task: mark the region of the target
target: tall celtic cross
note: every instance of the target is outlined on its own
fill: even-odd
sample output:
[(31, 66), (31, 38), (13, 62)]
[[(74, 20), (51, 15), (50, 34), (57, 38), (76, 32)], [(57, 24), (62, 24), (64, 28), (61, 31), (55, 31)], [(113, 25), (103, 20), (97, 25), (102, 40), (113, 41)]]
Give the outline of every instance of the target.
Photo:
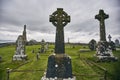
[(100, 22), (100, 41), (105, 41), (106, 43), (106, 39), (105, 26), (105, 19), (109, 18), (109, 15), (105, 14), (104, 11), (105, 10), (99, 10), (99, 14), (95, 16), (95, 19), (98, 19)]
[(67, 13), (63, 11), (63, 8), (57, 8), (57, 12), (56, 10), (51, 16), (50, 14), (50, 23), (51, 21), (53, 25), (56, 26), (56, 32), (55, 45), (55, 53), (58, 54), (64, 54), (65, 52), (64, 38), (64, 26), (66, 26), (70, 21), (70, 17)]

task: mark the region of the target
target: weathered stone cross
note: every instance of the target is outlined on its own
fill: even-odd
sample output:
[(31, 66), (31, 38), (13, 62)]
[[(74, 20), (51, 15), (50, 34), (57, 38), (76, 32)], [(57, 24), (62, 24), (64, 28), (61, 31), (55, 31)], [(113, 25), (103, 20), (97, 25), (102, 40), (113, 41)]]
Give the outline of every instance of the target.
[[(63, 11), (63, 8), (57, 8), (57, 12), (56, 10), (51, 16), (50, 14), (50, 23), (51, 21), (53, 25), (56, 26), (56, 34), (55, 49), (55, 54), (50, 55), (48, 58), (48, 63), (47, 67), (46, 76), (47, 79), (43, 79), (41, 80), (46, 80), (52, 78), (54, 79), (52, 80), (64, 80), (64, 79), (68, 80), (68, 78), (73, 78), (72, 71), (71, 59), (70, 56), (69, 56), (66, 54), (65, 53), (64, 36), (64, 26), (68, 24), (67, 23), (71, 22), (70, 21), (70, 17), (67, 13)], [(72, 80), (74, 79), (69, 79)]]
[(100, 22), (100, 41), (102, 41), (106, 42), (106, 37), (105, 28), (105, 24), (104, 20), (110, 17), (108, 16), (110, 15), (105, 14), (104, 11), (105, 10), (99, 10), (99, 14), (95, 16), (95, 19), (98, 19)]
[(67, 13), (63, 11), (63, 8), (57, 8), (57, 12), (56, 10), (51, 16), (50, 14), (50, 23), (51, 21), (53, 25), (56, 26), (56, 33), (55, 46), (55, 53), (58, 54), (64, 54), (65, 52), (64, 38), (64, 26), (68, 25), (66, 24), (70, 22), (70, 17)]
[(108, 36), (109, 42), (111, 42), (111, 37), (112, 39), (111, 35)]

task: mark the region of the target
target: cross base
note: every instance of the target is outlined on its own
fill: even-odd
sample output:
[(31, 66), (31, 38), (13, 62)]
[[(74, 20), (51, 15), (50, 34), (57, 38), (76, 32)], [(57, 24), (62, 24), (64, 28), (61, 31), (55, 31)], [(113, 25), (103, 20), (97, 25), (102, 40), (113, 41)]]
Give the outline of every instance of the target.
[(119, 59), (113, 55), (112, 50), (111, 48), (110, 50), (109, 43), (105, 41), (100, 41), (98, 44), (98, 46), (95, 57), (99, 60), (96, 61), (104, 61), (102, 62), (107, 61), (117, 61)]
[(73, 78), (72, 71), (71, 59), (70, 56), (69, 56), (65, 54), (53, 54), (49, 56), (48, 61), (47, 70), (46, 74), (46, 78), (53, 78), (57, 77), (58, 78), (63, 78), (61, 79), (66, 78)]
[(45, 76), (40, 79), (42, 80), (76, 80), (76, 77), (70, 78), (56, 78), (58, 77), (52, 78), (46, 78)]
[(27, 60), (27, 55), (14, 55), (12, 60), (14, 61), (18, 61)]

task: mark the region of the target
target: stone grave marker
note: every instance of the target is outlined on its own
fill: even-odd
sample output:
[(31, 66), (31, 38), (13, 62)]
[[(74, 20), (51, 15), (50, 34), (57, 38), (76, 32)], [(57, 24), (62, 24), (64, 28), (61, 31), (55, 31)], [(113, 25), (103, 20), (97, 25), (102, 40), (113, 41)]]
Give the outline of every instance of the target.
[(95, 20), (96, 18), (100, 23), (100, 40), (97, 47), (97, 51), (96, 55), (99, 59), (101, 61), (110, 61), (117, 60), (117, 58), (113, 56), (112, 50), (109, 48), (109, 44), (106, 40), (106, 36), (105, 27), (105, 19), (109, 18), (109, 15), (104, 13), (104, 10), (99, 10), (99, 14), (95, 16)]
[(111, 35), (108, 35), (108, 40), (109, 38), (108, 44), (109, 48), (114, 51), (116, 50), (116, 48), (115, 43), (110, 39), (112, 38)]
[(93, 38), (89, 43), (89, 46), (90, 50), (96, 50), (96, 42)]
[(13, 61), (16, 60), (26, 60), (27, 59), (27, 55), (25, 53), (26, 39), (26, 25), (24, 25), (24, 28), (23, 35), (19, 35), (16, 41), (16, 49), (15, 53), (13, 57)]
[(47, 71), (45, 76), (41, 78), (43, 79), (41, 80), (49, 80), (47, 79), (56, 80), (65, 80), (63, 79), (68, 80), (76, 80), (74, 79), (73, 78), (72, 71), (71, 58), (66, 54), (65, 53), (64, 35), (64, 28), (70, 21), (70, 17), (67, 13), (63, 11), (63, 8), (57, 8), (57, 12), (56, 10), (51, 16), (50, 14), (50, 22), (52, 22), (52, 24), (56, 27), (56, 31), (55, 46), (55, 53), (49, 56), (48, 60)]
[(108, 36), (109, 42), (111, 42), (111, 37), (112, 39), (111, 35)]
[(46, 44), (44, 39), (42, 39), (41, 44), (40, 54), (41, 53), (45, 53), (46, 49), (45, 51), (45, 44)]
[(116, 47), (119, 47), (120, 45), (120, 43), (118, 39), (116, 39), (115, 42)]

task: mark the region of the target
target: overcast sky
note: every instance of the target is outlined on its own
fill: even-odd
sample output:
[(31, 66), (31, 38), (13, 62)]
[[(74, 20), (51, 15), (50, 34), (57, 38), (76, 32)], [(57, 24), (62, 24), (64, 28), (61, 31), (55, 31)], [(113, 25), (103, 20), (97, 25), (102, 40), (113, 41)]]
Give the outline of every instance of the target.
[(0, 42), (7, 41), (16, 41), (17, 37), (22, 34), (24, 24), (28, 25), (27, 26), (27, 40), (34, 39), (38, 41), (41, 41), (41, 39), (45, 39), (46, 42), (51, 42), (55, 41), (55, 25), (54, 27), (50, 21), (49, 23), (49, 15), (50, 15), (58, 8), (63, 8), (65, 12), (67, 12), (71, 17), (71, 22), (67, 25), (64, 28), (65, 36), (65, 40), (67, 43), (68, 38), (70, 38), (70, 42), (82, 42), (86, 43), (90, 41), (92, 39), (96, 39), (94, 40), (99, 41), (99, 21), (94, 18), (97, 13), (98, 15), (99, 9), (104, 9), (105, 14), (109, 14), (109, 18), (105, 20), (106, 30), (106, 37), (108, 37), (109, 33), (112, 37), (112, 40), (119, 39), (120, 41), (120, 1), (118, 0), (0, 0)]

